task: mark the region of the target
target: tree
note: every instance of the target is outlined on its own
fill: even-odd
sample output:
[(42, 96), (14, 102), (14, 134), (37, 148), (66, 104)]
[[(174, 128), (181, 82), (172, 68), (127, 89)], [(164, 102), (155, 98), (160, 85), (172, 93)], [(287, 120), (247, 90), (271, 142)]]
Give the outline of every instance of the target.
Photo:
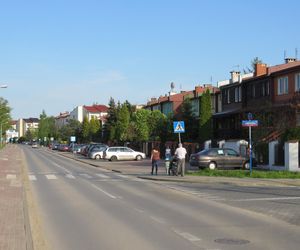
[(84, 141), (86, 142), (90, 141), (91, 137), (90, 139), (90, 124), (88, 120), (88, 117), (84, 117), (82, 124), (82, 136)]
[(138, 141), (147, 141), (149, 140), (150, 132), (149, 123), (148, 123), (151, 112), (150, 110), (142, 109), (135, 112), (134, 119), (135, 125), (136, 137)]
[(200, 110), (199, 129), (199, 141), (202, 143), (206, 141), (207, 140), (212, 138), (212, 111), (211, 100), (210, 91), (208, 90), (202, 94), (200, 102)]
[(168, 125), (167, 118), (164, 114), (157, 110), (151, 112), (149, 118), (148, 116), (149, 135), (150, 139), (153, 140), (158, 140), (165, 141), (167, 138), (169, 134), (168, 131)]
[(92, 117), (90, 121), (89, 127), (90, 139), (91, 137), (93, 141), (100, 141), (101, 137), (101, 132), (100, 123), (98, 119), (94, 117)]
[(130, 114), (128, 108), (126, 104), (122, 104), (124, 105), (121, 105), (117, 114), (117, 120), (115, 130), (115, 139), (118, 141), (124, 142), (127, 140), (128, 136), (127, 131), (129, 126), (130, 120)]
[(115, 128), (117, 120), (117, 108), (114, 100), (111, 96), (108, 106), (109, 106), (107, 120), (104, 127), (104, 134), (105, 140), (114, 140), (115, 136)]
[(196, 119), (193, 112), (192, 105), (190, 98), (186, 98), (183, 102), (181, 108), (181, 112), (182, 116), (181, 118), (185, 123), (185, 133), (182, 134), (183, 140), (190, 141), (194, 141), (197, 139), (198, 135), (198, 128), (197, 124)]
[(40, 120), (37, 134), (39, 139), (44, 140), (44, 138), (48, 138), (48, 140), (52, 137), (56, 137), (57, 132), (55, 126), (55, 121), (54, 117), (47, 117), (46, 113), (43, 109), (42, 114), (40, 114)]
[(2, 128), (2, 132), (1, 139), (5, 133), (5, 131), (9, 129), (11, 125), (11, 117), (10, 115), (11, 109), (8, 104), (8, 101), (0, 97), (0, 121)]

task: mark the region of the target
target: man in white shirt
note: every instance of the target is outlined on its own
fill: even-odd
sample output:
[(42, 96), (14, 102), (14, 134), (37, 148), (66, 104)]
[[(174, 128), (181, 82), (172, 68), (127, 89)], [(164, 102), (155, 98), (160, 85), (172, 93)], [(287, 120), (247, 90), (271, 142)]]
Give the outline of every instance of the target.
[(181, 143), (180, 144), (179, 142), (178, 147), (175, 151), (175, 155), (178, 161), (177, 160), (178, 164), (177, 167), (177, 171), (176, 175), (178, 175), (179, 172), (181, 172), (181, 176), (183, 177), (185, 172), (185, 159), (187, 152), (185, 148), (183, 147)]

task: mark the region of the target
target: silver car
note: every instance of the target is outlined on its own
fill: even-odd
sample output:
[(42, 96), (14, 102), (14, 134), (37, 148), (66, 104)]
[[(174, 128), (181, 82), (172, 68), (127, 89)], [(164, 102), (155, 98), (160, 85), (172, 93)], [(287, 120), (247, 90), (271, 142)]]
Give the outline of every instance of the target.
[(138, 161), (146, 158), (146, 156), (145, 154), (141, 152), (135, 151), (133, 149), (126, 147), (108, 147), (103, 153), (103, 158), (111, 161), (122, 160), (136, 160)]
[(98, 146), (93, 148), (88, 152), (88, 156), (89, 158), (99, 160), (103, 158), (103, 153), (107, 148), (107, 146)]

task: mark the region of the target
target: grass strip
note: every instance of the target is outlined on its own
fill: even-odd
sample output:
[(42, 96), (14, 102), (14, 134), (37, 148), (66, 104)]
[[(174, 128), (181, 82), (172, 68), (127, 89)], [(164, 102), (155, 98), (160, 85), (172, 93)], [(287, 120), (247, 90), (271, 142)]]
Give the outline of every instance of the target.
[(253, 170), (251, 176), (249, 170), (214, 170), (204, 169), (194, 172), (189, 172), (188, 175), (195, 176), (211, 176), (218, 177), (218, 176), (222, 177), (226, 177), (247, 178), (251, 178), (282, 179), (299, 179), (300, 177), (300, 172), (279, 171), (267, 171)]

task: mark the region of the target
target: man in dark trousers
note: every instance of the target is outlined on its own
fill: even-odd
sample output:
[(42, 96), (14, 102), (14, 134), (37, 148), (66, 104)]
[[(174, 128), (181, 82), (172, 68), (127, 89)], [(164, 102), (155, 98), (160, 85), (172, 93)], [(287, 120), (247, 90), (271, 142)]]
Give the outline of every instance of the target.
[(183, 147), (181, 143), (180, 144), (179, 142), (178, 147), (175, 151), (175, 155), (178, 160), (177, 171), (176, 175), (178, 175), (180, 171), (181, 172), (181, 176), (183, 177), (185, 172), (185, 159), (187, 152), (185, 148)]

